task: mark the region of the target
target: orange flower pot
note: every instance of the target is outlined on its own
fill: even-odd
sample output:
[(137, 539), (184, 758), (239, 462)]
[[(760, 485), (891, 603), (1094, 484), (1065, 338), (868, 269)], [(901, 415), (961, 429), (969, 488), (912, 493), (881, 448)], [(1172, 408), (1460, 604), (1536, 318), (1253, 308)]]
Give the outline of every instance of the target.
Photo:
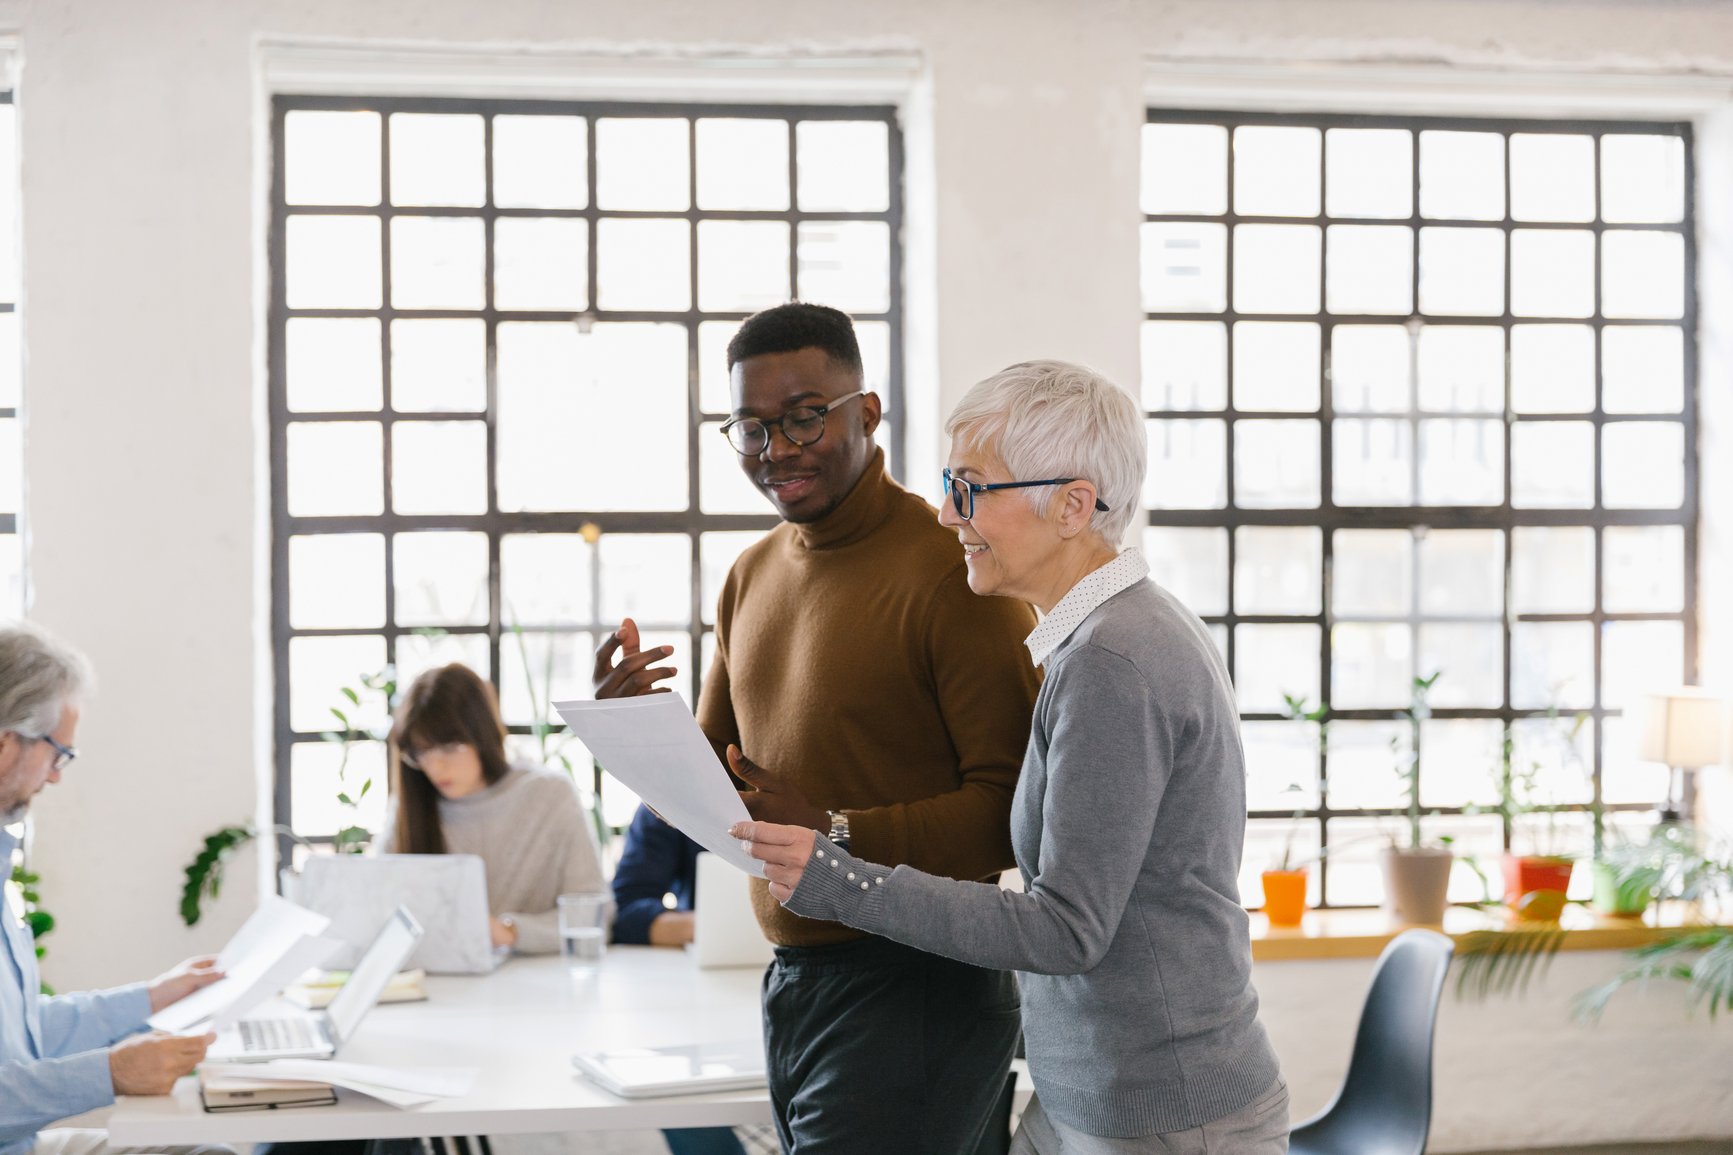
[(1505, 887), (1504, 901), (1515, 910), (1525, 896), (1538, 891), (1567, 892), (1575, 863), (1573, 859), (1560, 857), (1522, 856), (1506, 854), (1503, 859), (1503, 871)]
[(1308, 871), (1302, 868), (1288, 871), (1274, 870), (1264, 871), (1261, 875), (1265, 898), (1264, 909), (1272, 926), (1295, 927), (1300, 925), (1307, 906)]

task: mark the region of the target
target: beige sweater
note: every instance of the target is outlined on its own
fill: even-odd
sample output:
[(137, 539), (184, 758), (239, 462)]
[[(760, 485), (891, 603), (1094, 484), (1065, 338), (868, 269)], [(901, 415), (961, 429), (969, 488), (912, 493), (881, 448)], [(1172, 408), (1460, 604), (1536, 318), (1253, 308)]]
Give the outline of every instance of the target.
[[(562, 772), (519, 764), (497, 782), (475, 794), (459, 799), (440, 799), (440, 819), (449, 853), (477, 855), (484, 860), (490, 913), (496, 917), (510, 916), (518, 928), (517, 951), (527, 954), (550, 953), (559, 950), (557, 896), (566, 893), (608, 890), (594, 835), (570, 778)], [(395, 813), (388, 816), (383, 834), (375, 844), (379, 853), (392, 853)]]

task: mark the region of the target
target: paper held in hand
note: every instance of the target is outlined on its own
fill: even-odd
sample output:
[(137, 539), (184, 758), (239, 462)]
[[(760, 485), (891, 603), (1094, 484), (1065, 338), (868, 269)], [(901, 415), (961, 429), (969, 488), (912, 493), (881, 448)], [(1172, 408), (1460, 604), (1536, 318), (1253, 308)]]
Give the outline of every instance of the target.
[(553, 706), (601, 765), (668, 821), (706, 849), (752, 875), (762, 877), (764, 864), (748, 855), (727, 832), (734, 823), (750, 819), (729, 776), (683, 700), (676, 694), (656, 694), (624, 699), (554, 702)]

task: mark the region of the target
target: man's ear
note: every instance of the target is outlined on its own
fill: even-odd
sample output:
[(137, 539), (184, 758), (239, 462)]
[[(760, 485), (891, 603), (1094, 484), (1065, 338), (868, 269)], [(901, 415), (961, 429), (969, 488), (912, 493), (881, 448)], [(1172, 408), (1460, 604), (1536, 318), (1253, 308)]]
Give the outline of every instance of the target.
[(875, 392), (868, 391), (865, 396), (860, 399), (863, 429), (867, 437), (871, 438), (882, 421), (882, 401)]

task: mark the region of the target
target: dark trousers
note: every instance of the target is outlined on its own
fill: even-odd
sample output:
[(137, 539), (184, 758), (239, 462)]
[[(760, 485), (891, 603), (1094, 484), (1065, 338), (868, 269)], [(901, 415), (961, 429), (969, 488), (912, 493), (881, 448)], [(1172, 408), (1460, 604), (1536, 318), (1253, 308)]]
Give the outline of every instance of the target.
[(1010, 973), (981, 969), (874, 937), (827, 947), (779, 949), (764, 978), (764, 1018), (769, 1090), (780, 1141), (787, 1155), (968, 1155), (980, 1148), (1005, 1150), (999, 1106), (1021, 1020), (1015, 983)]

